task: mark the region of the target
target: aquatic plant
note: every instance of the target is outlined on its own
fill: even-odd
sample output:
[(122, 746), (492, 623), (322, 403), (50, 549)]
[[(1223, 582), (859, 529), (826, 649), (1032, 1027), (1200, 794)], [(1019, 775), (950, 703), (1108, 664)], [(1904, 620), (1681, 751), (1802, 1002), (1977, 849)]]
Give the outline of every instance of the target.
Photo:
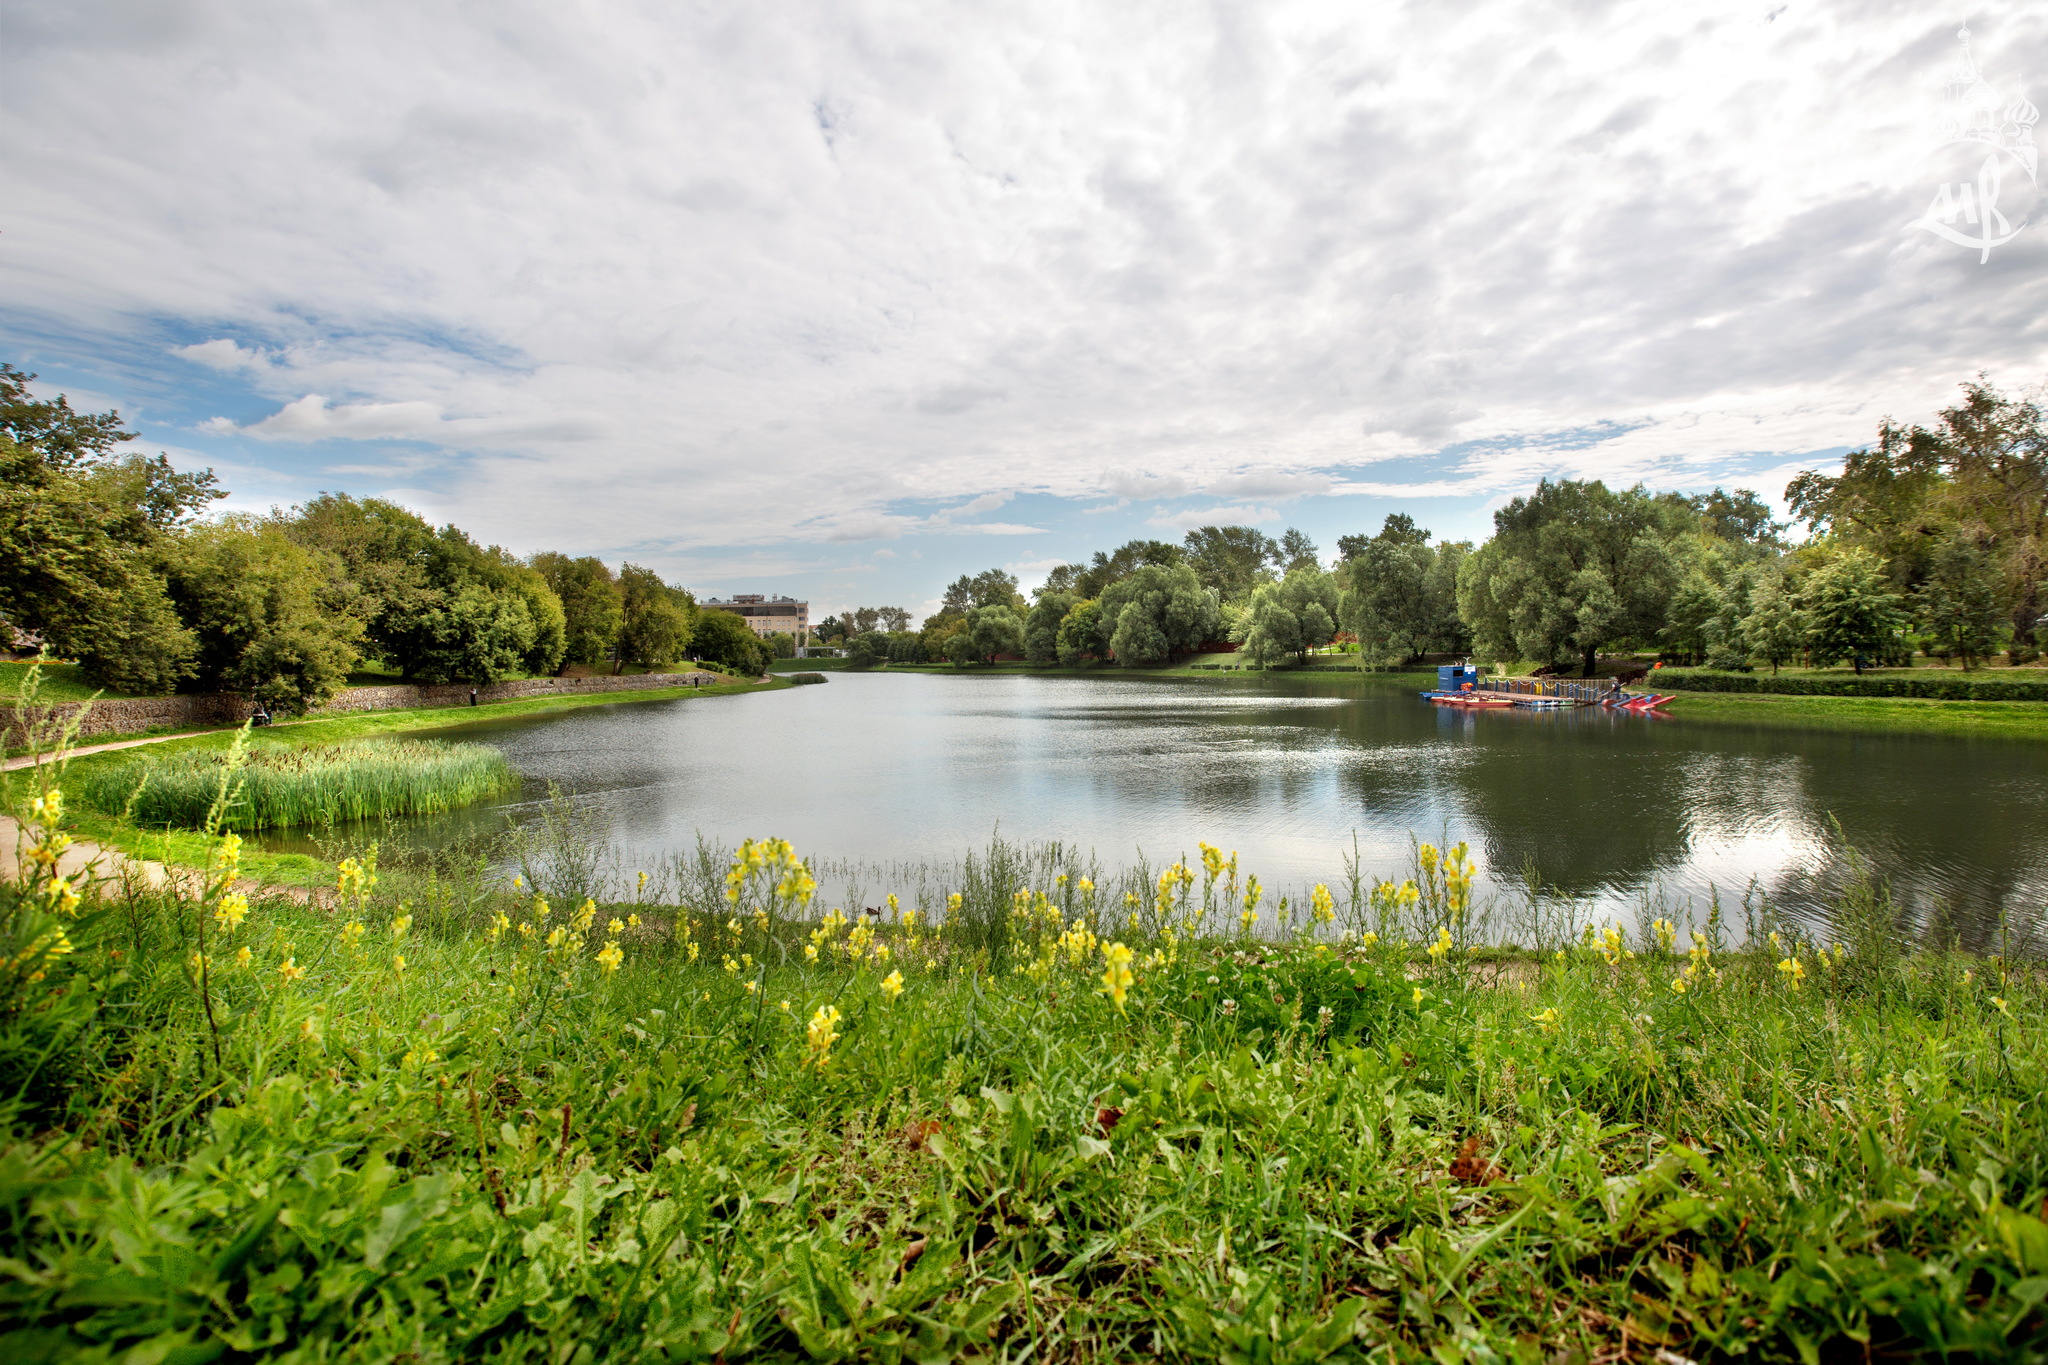
[[(443, 812), (516, 788), (519, 778), (500, 752), (487, 746), (416, 741), (370, 741), (304, 748), (250, 744), (219, 822), (222, 828), (243, 831), (271, 828), (306, 828), (347, 821)], [(151, 754), (121, 766), (84, 775), (78, 781), (82, 796), (103, 811), (128, 811), (141, 826), (201, 827), (214, 803), (231, 756), (220, 749)]]

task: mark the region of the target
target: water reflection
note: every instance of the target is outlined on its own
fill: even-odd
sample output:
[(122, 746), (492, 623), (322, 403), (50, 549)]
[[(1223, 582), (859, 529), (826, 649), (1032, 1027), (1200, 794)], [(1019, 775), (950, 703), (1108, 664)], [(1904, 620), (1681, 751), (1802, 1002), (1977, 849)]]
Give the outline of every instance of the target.
[(1270, 886), (1336, 879), (1355, 836), (1366, 870), (1393, 874), (1407, 863), (1411, 835), (1469, 840), (1496, 890), (1518, 886), (1524, 870), (1604, 911), (1632, 910), (1648, 893), (1703, 901), (1711, 885), (1736, 894), (1753, 880), (1792, 907), (1816, 904), (1845, 873), (1833, 850), (1833, 822), (1920, 915), (1942, 910), (1981, 941), (2004, 909), (2032, 919), (2048, 890), (2048, 748), (1943, 738), (1705, 725), (1597, 711), (1452, 713), (1426, 706), (1409, 690), (1332, 677), (1207, 680), (835, 674), (828, 685), (763, 695), (604, 707), (435, 732), (497, 743), (534, 785), (519, 799), (426, 822), (428, 839), (525, 817), (547, 779), (583, 793), (609, 815), (628, 862), (647, 865), (705, 835), (722, 842), (775, 832), (820, 855), (877, 860), (956, 857), (1000, 828), (1009, 838), (1074, 841), (1116, 865), (1141, 850), (1158, 861), (1193, 852), (1199, 838), (1237, 849)]

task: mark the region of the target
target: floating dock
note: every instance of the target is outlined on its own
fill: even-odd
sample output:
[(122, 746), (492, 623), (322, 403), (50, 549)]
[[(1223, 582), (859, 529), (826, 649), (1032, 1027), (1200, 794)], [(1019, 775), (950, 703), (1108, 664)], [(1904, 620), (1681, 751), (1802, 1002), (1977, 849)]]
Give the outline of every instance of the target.
[(1639, 713), (1653, 712), (1673, 700), (1670, 694), (1634, 693), (1593, 682), (1534, 678), (1484, 678), (1470, 665), (1445, 665), (1438, 668), (1438, 686), (1419, 695), (1435, 705), (1465, 709), (1554, 709), (1596, 706)]

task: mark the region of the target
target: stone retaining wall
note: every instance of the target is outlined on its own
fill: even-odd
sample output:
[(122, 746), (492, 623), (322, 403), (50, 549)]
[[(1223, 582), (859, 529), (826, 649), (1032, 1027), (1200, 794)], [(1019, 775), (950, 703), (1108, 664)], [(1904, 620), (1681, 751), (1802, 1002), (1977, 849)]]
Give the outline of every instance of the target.
[[(151, 730), (240, 723), (254, 711), (250, 702), (236, 694), (205, 694), (139, 699), (102, 699), (93, 703), (79, 730), (80, 737), (138, 733)], [(733, 681), (724, 675), (697, 670), (684, 673), (516, 680), (478, 687), (478, 704), (552, 695), (607, 693), (685, 687), (700, 679), (705, 685)], [(467, 684), (429, 685), (400, 684), (345, 689), (309, 715), (327, 715), (379, 710), (468, 705), (471, 690)], [(18, 747), (25, 741), (10, 713), (4, 724), (7, 747)], [(68, 716), (84, 704), (72, 703), (51, 707), (53, 714)]]

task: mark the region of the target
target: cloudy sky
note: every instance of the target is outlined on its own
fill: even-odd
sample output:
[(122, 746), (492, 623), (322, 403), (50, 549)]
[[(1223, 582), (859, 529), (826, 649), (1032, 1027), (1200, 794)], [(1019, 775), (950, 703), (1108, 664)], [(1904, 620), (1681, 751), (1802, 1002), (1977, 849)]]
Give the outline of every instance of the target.
[[(323, 488), (389, 496), (522, 552), (548, 547), (646, 563), (701, 592), (760, 591), (923, 608), (950, 576), (1000, 563), (1025, 578), (1088, 550), (1220, 519), (1305, 528), (1325, 545), (1403, 509), (1443, 535), (1484, 535), (1492, 509), (1548, 473), (1689, 489), (1740, 482), (1777, 497), (1788, 476), (1866, 440), (1883, 414), (1923, 421), (1976, 371), (2014, 388), (2048, 379), (2048, 213), (1988, 259), (1914, 227), (1943, 181), (1977, 173), (1934, 147), (1961, 23), (1988, 84), (2048, 104), (2048, 8), (2015, 2), (1960, 11), (1909, 3), (973, 4), (303, 0), (7, 0), (0, 12), (8, 172), (0, 213), (0, 354), (90, 406), (118, 405), (154, 449), (220, 470), (239, 507), (286, 505)], [(2023, 219), (2036, 187), (2008, 166), (2000, 211)]]

